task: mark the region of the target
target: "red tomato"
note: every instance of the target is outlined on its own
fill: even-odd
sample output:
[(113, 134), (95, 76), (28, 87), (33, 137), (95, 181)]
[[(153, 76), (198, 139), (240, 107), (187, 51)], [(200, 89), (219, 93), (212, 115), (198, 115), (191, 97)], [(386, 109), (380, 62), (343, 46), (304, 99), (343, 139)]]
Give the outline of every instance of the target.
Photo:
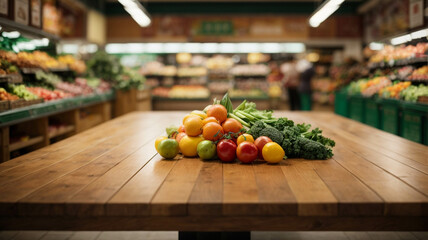
[(250, 142), (243, 142), (237, 146), (237, 156), (239, 160), (243, 163), (250, 163), (257, 159), (258, 155), (258, 149), (255, 144), (254, 144)]
[(227, 139), (222, 139), (217, 145), (217, 154), (221, 161), (224, 162), (231, 162), (235, 160), (236, 156), (236, 149), (237, 147), (235, 143), (231, 140)]
[(266, 143), (271, 142), (273, 141), (268, 137), (264, 136), (261, 136), (256, 139), (254, 143), (258, 149), (258, 155), (259, 159), (262, 159), (263, 161), (262, 150), (263, 148)]

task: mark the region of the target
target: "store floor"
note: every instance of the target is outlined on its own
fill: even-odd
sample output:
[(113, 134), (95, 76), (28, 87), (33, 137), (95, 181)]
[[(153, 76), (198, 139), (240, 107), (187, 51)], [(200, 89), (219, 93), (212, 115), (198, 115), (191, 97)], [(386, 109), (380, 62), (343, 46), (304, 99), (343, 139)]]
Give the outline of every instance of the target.
[[(156, 232), (136, 231), (114, 232), (104, 231), (106, 232), (99, 232), (95, 231), (91, 232), (83, 231), (76, 232), (68, 231), (0, 231), (0, 240), (141, 240), (174, 240), (178, 239), (178, 232)], [(252, 239), (255, 240), (337, 240), (408, 240), (421, 240), (428, 239), (428, 232), (252, 232)]]

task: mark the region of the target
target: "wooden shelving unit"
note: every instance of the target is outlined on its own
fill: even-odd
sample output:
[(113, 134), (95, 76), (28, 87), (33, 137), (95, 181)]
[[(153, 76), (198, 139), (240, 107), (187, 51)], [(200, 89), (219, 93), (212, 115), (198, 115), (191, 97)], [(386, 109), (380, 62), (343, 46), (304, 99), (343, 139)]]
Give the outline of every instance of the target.
[(31, 138), (29, 140), (25, 141), (21, 141), (13, 143), (9, 145), (9, 151), (11, 152), (17, 150), (34, 145), (42, 142), (44, 137), (42, 136), (39, 136)]
[[(44, 147), (54, 142), (86, 130), (111, 119), (111, 115), (112, 101), (114, 97), (113, 91), (105, 94), (80, 97), (49, 102), (12, 110), (6, 112), (0, 113), (0, 162), (10, 160), (12, 151), (14, 156)], [(10, 143), (10, 139), (20, 135), (31, 136), (29, 140), (15, 143)], [(49, 125), (58, 125), (56, 124), (66, 125), (57, 131), (49, 132)]]

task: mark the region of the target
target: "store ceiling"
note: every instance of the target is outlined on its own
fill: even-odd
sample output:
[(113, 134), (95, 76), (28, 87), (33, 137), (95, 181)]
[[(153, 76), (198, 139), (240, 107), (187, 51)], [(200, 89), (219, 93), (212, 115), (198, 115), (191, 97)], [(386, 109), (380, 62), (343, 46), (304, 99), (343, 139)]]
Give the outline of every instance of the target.
[[(199, 0), (145, 0), (140, 1), (146, 8), (151, 15), (162, 14), (290, 14), (309, 15), (321, 4), (322, 0), (275, 0), (263, 1), (249, 0), (251, 1), (235, 0), (231, 1), (225, 0), (216, 1), (212, 0), (207, 0), (203, 1)], [(127, 14), (119, 2), (112, 0), (106, 0), (102, 10), (108, 15), (125, 15)], [(356, 14), (358, 8), (365, 0), (346, 0), (336, 14)], [(84, 2), (88, 0), (80, 0)]]

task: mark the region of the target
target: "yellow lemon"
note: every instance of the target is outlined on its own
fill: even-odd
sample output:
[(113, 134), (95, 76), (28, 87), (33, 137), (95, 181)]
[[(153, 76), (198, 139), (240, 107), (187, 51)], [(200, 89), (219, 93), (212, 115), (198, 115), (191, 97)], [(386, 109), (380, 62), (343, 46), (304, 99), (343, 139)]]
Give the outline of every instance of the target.
[(195, 114), (191, 114), (193, 113), (186, 115), (183, 119), (183, 123), (182, 121), (183, 125), (189, 118), (201, 118), (201, 117)]
[(205, 139), (201, 136), (192, 137), (188, 136), (184, 136), (180, 141), (179, 144), (179, 148), (183, 155), (187, 157), (196, 157), (197, 155), (197, 147), (200, 142), (204, 140)]
[(262, 150), (263, 159), (269, 163), (277, 163), (279, 162), (284, 158), (285, 154), (284, 150), (282, 148), (278, 143), (272, 142), (270, 142), (265, 144)]
[(199, 117), (194, 117), (196, 118), (190, 117), (184, 123), (184, 125), (185, 133), (190, 136), (197, 136), (201, 134), (202, 134), (203, 122), (201, 118)]
[(162, 136), (158, 137), (155, 141), (155, 147), (157, 152), (159, 152), (158, 147), (159, 144), (162, 140), (169, 139), (165, 136)]

